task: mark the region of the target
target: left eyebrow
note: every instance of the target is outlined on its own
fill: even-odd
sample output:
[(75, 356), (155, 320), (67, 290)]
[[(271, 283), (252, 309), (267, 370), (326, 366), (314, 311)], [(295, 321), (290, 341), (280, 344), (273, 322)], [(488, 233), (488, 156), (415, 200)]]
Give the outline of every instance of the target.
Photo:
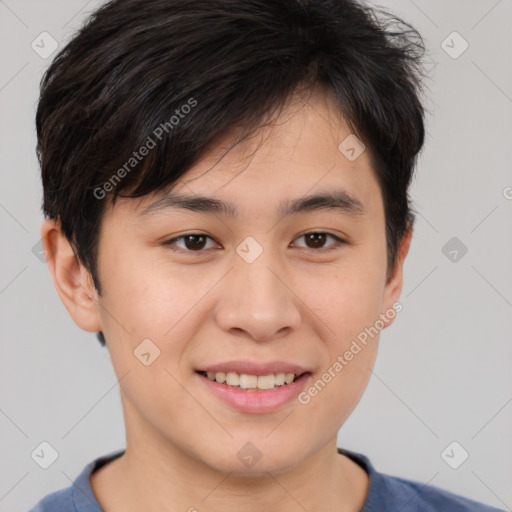
[[(365, 209), (361, 200), (344, 190), (339, 190), (322, 192), (314, 195), (309, 195), (291, 200), (285, 200), (278, 206), (278, 217), (321, 210), (335, 210), (349, 216), (360, 217), (365, 215)], [(156, 214), (169, 209), (182, 209), (211, 214), (218, 214), (233, 218), (237, 216), (237, 208), (233, 203), (211, 197), (201, 196), (180, 195), (170, 193), (152, 203), (139, 213), (138, 218)]]

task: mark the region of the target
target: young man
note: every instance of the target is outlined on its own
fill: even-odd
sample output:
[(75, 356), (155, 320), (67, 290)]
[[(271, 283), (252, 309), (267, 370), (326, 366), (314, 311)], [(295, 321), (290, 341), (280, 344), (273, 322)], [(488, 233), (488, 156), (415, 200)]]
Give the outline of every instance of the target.
[(31, 511), (121, 512), (200, 511), (490, 511), (495, 509), (433, 486), (378, 473), (366, 456), (336, 447), (337, 433), (362, 396), (374, 366), (380, 330), (391, 324), (400, 308), (403, 263), (411, 241), (413, 221), (407, 190), (424, 137), (423, 110), (420, 98), (422, 39), (410, 26), (350, 0), (116, 0), (102, 6), (57, 57), (43, 78), (37, 116), (38, 152), (42, 169), (45, 220), (42, 231), (47, 261), (59, 296), (78, 327), (96, 333), (109, 351), (119, 383), (126, 428), (126, 449), (91, 461), (69, 488), (53, 492), (37, 504)]

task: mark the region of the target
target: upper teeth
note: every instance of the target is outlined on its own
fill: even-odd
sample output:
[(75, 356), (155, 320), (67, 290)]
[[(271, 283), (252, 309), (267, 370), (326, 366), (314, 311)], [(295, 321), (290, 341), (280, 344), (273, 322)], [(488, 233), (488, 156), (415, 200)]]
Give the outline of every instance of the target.
[(292, 383), (296, 376), (294, 373), (279, 373), (260, 376), (245, 374), (240, 374), (233, 372), (207, 372), (207, 377), (212, 380), (232, 386), (238, 386), (242, 389), (261, 389), (263, 390), (275, 388), (274, 387)]

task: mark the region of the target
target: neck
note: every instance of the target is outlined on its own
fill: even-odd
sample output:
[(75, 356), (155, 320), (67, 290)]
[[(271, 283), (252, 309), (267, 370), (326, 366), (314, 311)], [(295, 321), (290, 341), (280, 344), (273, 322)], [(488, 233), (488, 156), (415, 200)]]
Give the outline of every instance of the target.
[(293, 468), (280, 472), (261, 472), (252, 476), (237, 475), (233, 472), (223, 473), (206, 464), (188, 451), (171, 444), (145, 422), (137, 421), (128, 414), (126, 420), (127, 441), (125, 454), (102, 468), (91, 476), (91, 486), (103, 509), (109, 512), (133, 512), (143, 510), (150, 512), (160, 512), (170, 510), (224, 512), (238, 511), (295, 512), (306, 510), (336, 510), (346, 512), (356, 512), (362, 510), (369, 486), (368, 476), (364, 470), (347, 457), (337, 452), (335, 436), (319, 450), (297, 463)]

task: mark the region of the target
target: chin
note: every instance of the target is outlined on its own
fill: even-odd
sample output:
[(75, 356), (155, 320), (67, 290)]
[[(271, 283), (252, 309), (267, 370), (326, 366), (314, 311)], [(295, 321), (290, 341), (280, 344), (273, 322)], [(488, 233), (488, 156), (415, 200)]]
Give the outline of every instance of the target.
[(285, 473), (293, 468), (289, 460), (266, 460), (262, 457), (259, 461), (255, 463), (251, 466), (247, 466), (237, 460), (230, 459), (226, 460), (219, 464), (219, 461), (215, 461), (214, 469), (220, 472), (228, 474), (235, 477), (248, 478), (260, 478), (264, 479), (268, 478), (268, 473), (275, 474)]
[(301, 454), (295, 449), (283, 450), (283, 446), (276, 445), (262, 439), (259, 443), (256, 439), (254, 442), (246, 441), (241, 442), (230, 440), (229, 446), (227, 445), (219, 446), (220, 450), (209, 454), (202, 453), (202, 461), (217, 471), (224, 473), (230, 473), (234, 476), (255, 478), (260, 477), (268, 477), (268, 473), (277, 474), (284, 473), (293, 469), (301, 461)]

